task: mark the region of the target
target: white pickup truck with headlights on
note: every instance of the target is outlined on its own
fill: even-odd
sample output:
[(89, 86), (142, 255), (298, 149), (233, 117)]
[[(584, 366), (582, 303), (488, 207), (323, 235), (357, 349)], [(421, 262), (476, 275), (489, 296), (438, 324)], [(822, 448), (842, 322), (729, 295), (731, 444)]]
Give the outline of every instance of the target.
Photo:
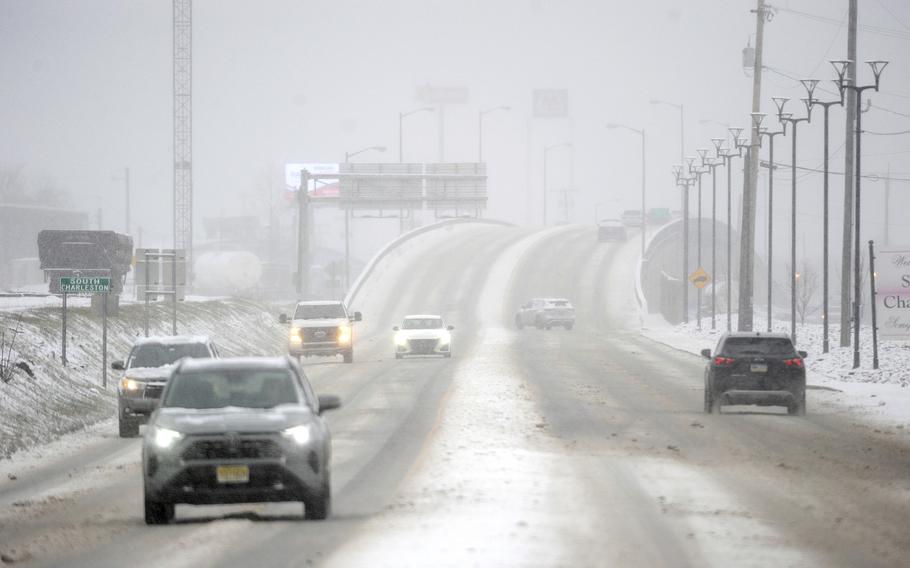
[(435, 315), (410, 315), (405, 317), (400, 327), (393, 327), (396, 359), (401, 359), (406, 356), (415, 355), (440, 355), (446, 358), (450, 358), (452, 354), (452, 336), (453, 326), (446, 326), (441, 316)]
[(288, 349), (290, 355), (298, 358), (314, 356), (329, 356), (342, 355), (345, 363), (352, 363), (354, 350), (354, 332), (353, 323), (361, 321), (362, 317), (360, 311), (350, 314), (342, 301), (304, 301), (297, 304), (292, 319), (285, 314), (280, 314), (279, 321), (290, 325)]

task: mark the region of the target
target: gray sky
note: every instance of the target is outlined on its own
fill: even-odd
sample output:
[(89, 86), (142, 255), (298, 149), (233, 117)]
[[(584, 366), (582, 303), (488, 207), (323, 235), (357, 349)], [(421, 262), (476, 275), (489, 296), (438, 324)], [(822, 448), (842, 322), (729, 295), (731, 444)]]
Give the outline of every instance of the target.
[[(686, 104), (686, 153), (725, 133), (722, 125), (698, 123), (705, 119), (746, 125), (751, 99), (751, 79), (742, 72), (741, 51), (754, 31), (753, 0), (713, 0), (628, 2), (584, 0), (383, 0), (262, 1), (194, 0), (194, 174), (196, 227), (204, 217), (257, 213), (265, 217), (269, 190), (280, 204), (284, 162), (343, 161), (344, 152), (378, 144), (390, 149), (364, 160), (397, 161), (398, 112), (417, 107), (416, 86), (431, 83), (469, 87), (470, 103), (446, 111), (446, 159), (460, 161), (476, 160), (478, 108), (509, 104), (513, 110), (486, 116), (484, 149), (490, 172), (489, 216), (521, 223), (539, 220), (543, 145), (575, 140), (574, 206), (570, 215), (575, 222), (593, 222), (592, 204), (607, 201), (606, 211), (639, 206), (640, 142), (632, 132), (605, 129), (607, 121), (647, 129), (649, 204), (677, 208), (680, 200), (669, 169), (679, 158), (679, 122), (676, 108), (648, 104), (653, 97)], [(71, 191), (79, 208), (103, 207), (107, 227), (123, 230), (122, 186), (112, 178), (130, 165), (133, 181), (133, 223), (144, 227), (148, 244), (170, 244), (172, 191), (172, 26), (170, 1), (118, 1), (0, 0), (0, 165), (25, 165), (30, 176), (49, 176)], [(781, 10), (766, 28), (766, 65), (787, 75), (833, 78), (827, 60), (845, 57), (847, 0), (779, 0)], [(881, 94), (872, 94), (873, 104), (907, 116), (874, 109), (864, 116), (864, 127), (876, 131), (910, 131), (910, 3), (903, 0), (860, 0), (860, 24), (898, 31), (893, 35), (866, 28), (860, 33), (860, 59), (890, 59)], [(895, 176), (910, 180), (910, 135), (863, 138), (864, 171), (884, 171), (889, 163)], [(434, 162), (437, 157), (437, 119), (422, 113), (405, 120), (405, 160)], [(571, 120), (529, 120), (532, 89), (569, 89)], [(814, 167), (821, 163), (821, 120), (800, 131), (799, 164)], [(802, 96), (802, 86), (780, 74), (766, 70), (762, 110), (772, 111), (771, 95)], [(808, 207), (800, 225), (814, 235), (821, 175), (801, 177)], [(550, 187), (561, 190), (570, 184), (569, 152), (555, 151), (550, 156)], [(867, 193), (871, 228), (881, 212), (882, 183), (868, 183)], [(832, 150), (843, 144), (843, 111), (834, 109)], [(891, 186), (906, 211), (909, 182)], [(562, 216), (558, 195), (551, 199), (551, 220)], [(780, 142), (778, 159), (789, 163), (789, 142)], [(832, 169), (843, 170), (843, 149), (834, 152)], [(789, 172), (777, 173), (778, 187), (789, 188)], [(910, 242), (910, 225), (894, 226)]]

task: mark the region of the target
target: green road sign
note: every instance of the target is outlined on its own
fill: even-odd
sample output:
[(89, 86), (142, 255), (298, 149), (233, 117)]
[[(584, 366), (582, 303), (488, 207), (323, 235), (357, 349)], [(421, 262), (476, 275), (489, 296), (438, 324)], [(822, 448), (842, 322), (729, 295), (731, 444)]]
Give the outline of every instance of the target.
[(110, 292), (111, 284), (111, 277), (61, 277), (59, 289), (61, 293), (106, 293)]

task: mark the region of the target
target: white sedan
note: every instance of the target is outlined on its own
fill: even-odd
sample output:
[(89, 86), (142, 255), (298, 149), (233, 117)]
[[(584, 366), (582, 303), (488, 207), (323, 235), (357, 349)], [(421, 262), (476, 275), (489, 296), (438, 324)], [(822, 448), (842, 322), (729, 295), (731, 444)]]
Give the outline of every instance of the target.
[(393, 327), (396, 360), (408, 355), (440, 355), (446, 358), (452, 357), (452, 342), (451, 331), (455, 328), (451, 326), (446, 326), (441, 316), (435, 315), (409, 315), (404, 318), (401, 327)]

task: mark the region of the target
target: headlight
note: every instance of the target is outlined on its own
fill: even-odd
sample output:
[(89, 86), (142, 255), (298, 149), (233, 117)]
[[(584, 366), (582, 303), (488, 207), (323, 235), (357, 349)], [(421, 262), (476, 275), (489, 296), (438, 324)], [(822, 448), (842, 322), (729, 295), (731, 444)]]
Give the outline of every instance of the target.
[(293, 343), (302, 343), (301, 329), (299, 328), (290, 328), (289, 341)]
[(445, 333), (440, 336), (439, 341), (440, 345), (446, 345), (450, 343), (451, 339), (451, 334), (449, 333)]
[(309, 443), (311, 439), (311, 429), (309, 425), (304, 424), (286, 429), (282, 431), (282, 435), (292, 440), (299, 445), (305, 445)]
[(403, 346), (401, 347), (407, 346), (408, 341), (406, 336), (400, 332), (395, 334), (394, 341), (397, 346)]
[(134, 391), (140, 389), (140, 383), (133, 379), (127, 377), (123, 377), (120, 382), (121, 389), (129, 391)]
[(155, 427), (155, 428), (152, 434), (152, 440), (155, 446), (161, 449), (168, 449), (174, 445), (178, 441), (184, 437), (184, 435), (177, 431), (165, 428)]
[(338, 327), (337, 339), (339, 343), (346, 344), (351, 341), (351, 327), (348, 325), (343, 325)]

